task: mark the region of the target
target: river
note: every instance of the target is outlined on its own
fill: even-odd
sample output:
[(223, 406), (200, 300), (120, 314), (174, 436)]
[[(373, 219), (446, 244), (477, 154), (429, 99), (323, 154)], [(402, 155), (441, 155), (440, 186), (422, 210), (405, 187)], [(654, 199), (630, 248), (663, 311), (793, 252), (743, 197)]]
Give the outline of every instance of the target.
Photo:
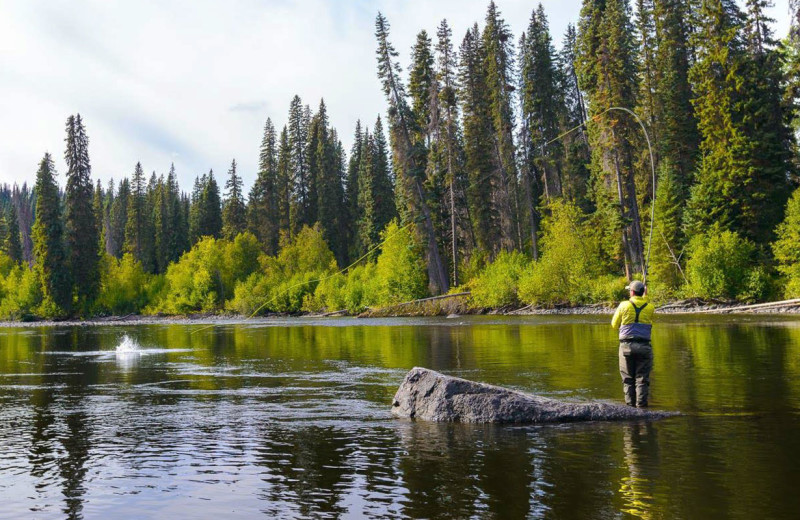
[(796, 518), (800, 507), (800, 318), (764, 316), (663, 316), (655, 326), (651, 406), (684, 413), (661, 421), (537, 426), (500, 426), (416, 423), (391, 418), (391, 398), (409, 367), (423, 366), (455, 375), (565, 399), (622, 401), (615, 337), (605, 316), (465, 317), (450, 319), (277, 319), (240, 323), (1, 328), (0, 338), (0, 518), (131, 518), (407, 518)]

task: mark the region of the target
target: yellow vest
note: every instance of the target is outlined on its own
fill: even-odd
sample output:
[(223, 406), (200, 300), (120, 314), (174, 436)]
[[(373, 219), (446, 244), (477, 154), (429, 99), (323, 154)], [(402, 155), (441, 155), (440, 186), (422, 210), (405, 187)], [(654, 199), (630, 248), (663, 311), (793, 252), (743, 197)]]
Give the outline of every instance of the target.
[(655, 310), (653, 306), (646, 297), (634, 296), (629, 300), (621, 302), (616, 311), (612, 319), (612, 327), (619, 330), (619, 339), (624, 340), (628, 340), (637, 339), (650, 341), (651, 331)]

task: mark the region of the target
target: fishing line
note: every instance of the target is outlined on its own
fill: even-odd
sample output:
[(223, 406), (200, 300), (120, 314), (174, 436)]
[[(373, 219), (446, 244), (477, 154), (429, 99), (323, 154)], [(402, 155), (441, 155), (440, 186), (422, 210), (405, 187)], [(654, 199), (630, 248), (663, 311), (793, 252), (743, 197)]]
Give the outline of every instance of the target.
[[(648, 148), (652, 177), (652, 187), (651, 218), (648, 243), (644, 268), (643, 273), (643, 283), (646, 284), (649, 266), (653, 235), (655, 214), (656, 192), (656, 181), (657, 183), (653, 152), (649, 135), (644, 124), (637, 114), (628, 108), (620, 107), (610, 107), (600, 113), (593, 116), (590, 119), (595, 121), (605, 114), (613, 110), (621, 111), (631, 115), (637, 122), (641, 128), (644, 134)], [(564, 132), (553, 139), (545, 142), (543, 146), (547, 146), (562, 139), (568, 135), (586, 125), (586, 121), (576, 126)]]

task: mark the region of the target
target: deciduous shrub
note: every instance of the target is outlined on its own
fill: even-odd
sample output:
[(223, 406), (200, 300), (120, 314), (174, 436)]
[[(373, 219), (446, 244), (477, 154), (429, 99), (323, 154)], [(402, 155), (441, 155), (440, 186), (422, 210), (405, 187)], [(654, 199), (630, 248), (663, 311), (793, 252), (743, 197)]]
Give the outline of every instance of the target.
[(427, 293), (427, 274), (421, 250), (415, 241), (410, 227), (400, 227), (396, 221), (391, 221), (381, 234), (381, 238), (384, 242), (377, 260), (376, 272), (377, 286), (376, 302), (380, 305), (388, 305), (425, 297)]
[(540, 242), (542, 254), (538, 262), (534, 262), (522, 275), (519, 282), (519, 294), (522, 301), (529, 304), (582, 303), (593, 301), (596, 291), (593, 287), (597, 279), (607, 274), (601, 259), (601, 248), (596, 233), (592, 233), (585, 221), (585, 215), (573, 202), (557, 201), (549, 205), (550, 214), (542, 221), (542, 236)]
[(800, 189), (796, 189), (787, 205), (785, 218), (776, 230), (777, 238), (772, 247), (775, 258), (778, 263), (778, 270), (786, 279), (784, 294), (785, 298), (795, 298), (800, 297)]
[(473, 303), (479, 307), (490, 307), (494, 308), (515, 305), (519, 303), (518, 292), (518, 283), (521, 275), (531, 262), (521, 253), (516, 251), (510, 253), (503, 250), (497, 257), (495, 261), (486, 266), (482, 272), (470, 283)]
[(0, 318), (13, 320), (26, 319), (32, 317), (39, 312), (42, 299), (40, 284), (34, 272), (25, 265), (16, 264), (12, 261), (6, 262), (7, 256), (0, 252)]
[(120, 315), (140, 312), (149, 302), (154, 288), (152, 284), (154, 276), (145, 273), (140, 262), (135, 259), (132, 254), (128, 253), (119, 260), (109, 255), (104, 255), (100, 264), (100, 270), (101, 278), (99, 292), (95, 304), (95, 310), (99, 313)]
[(690, 243), (690, 254), (686, 269), (691, 293), (696, 296), (706, 298), (733, 299), (746, 295), (751, 278), (753, 274), (754, 264), (753, 260), (756, 252), (755, 245), (735, 232), (715, 228), (702, 235), (695, 236)]

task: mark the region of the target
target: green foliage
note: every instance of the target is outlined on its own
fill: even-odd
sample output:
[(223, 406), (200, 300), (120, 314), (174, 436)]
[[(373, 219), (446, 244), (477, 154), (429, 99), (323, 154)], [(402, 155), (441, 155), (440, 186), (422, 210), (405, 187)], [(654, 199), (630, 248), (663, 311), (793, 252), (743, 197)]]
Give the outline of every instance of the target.
[(739, 297), (748, 298), (764, 296), (752, 293), (766, 290), (764, 282), (764, 274), (754, 272), (754, 257), (757, 249), (752, 242), (735, 232), (713, 227), (708, 233), (693, 237), (689, 245), (690, 255), (686, 269), (690, 292), (696, 296), (704, 298), (735, 299)]
[(470, 283), (472, 300), (477, 307), (504, 307), (518, 304), (518, 285), (521, 275), (530, 265), (529, 260), (522, 254), (515, 251), (510, 253), (504, 251), (491, 263)]
[(655, 226), (652, 233), (653, 240), (648, 278), (649, 285), (660, 295), (670, 294), (675, 295), (679, 289), (685, 282), (681, 268), (682, 254), (684, 242), (681, 226), (681, 218), (683, 206), (683, 198), (681, 194), (676, 172), (673, 168), (669, 159), (664, 159), (659, 166), (660, 171), (656, 197), (655, 218)]
[(126, 253), (121, 260), (105, 254), (101, 261), (101, 277), (99, 294), (95, 303), (96, 311), (104, 314), (121, 315), (137, 313), (146, 307), (152, 297), (156, 286), (153, 282), (155, 277), (146, 273), (140, 262), (135, 259), (131, 253)]
[(786, 207), (785, 218), (776, 230), (777, 240), (773, 243), (772, 248), (775, 259), (778, 263), (778, 271), (786, 277), (785, 297), (790, 298), (800, 297), (800, 187), (792, 195)]
[(386, 305), (408, 301), (426, 296), (427, 275), (421, 252), (414, 239), (412, 232), (409, 227), (400, 227), (397, 221), (392, 221), (381, 234), (381, 239), (385, 241), (381, 249), (381, 253), (377, 260), (376, 277), (378, 281), (377, 294), (377, 302), (381, 305)]
[(593, 281), (606, 274), (601, 257), (601, 248), (598, 240), (594, 237), (582, 211), (572, 202), (558, 201), (549, 205), (550, 215), (542, 221), (542, 256), (521, 277), (519, 283), (519, 295), (523, 302), (533, 304), (574, 303), (584, 303), (592, 301)]
[[(293, 240), (284, 239), (283, 246), (277, 257), (261, 256), (258, 269), (252, 274), (241, 278), (242, 282), (237, 285), (232, 299), (227, 305), (228, 309), (247, 315), (255, 313), (280, 312), (298, 312), (303, 307), (306, 297), (315, 293), (319, 279), (324, 278), (336, 271), (336, 260), (325, 242), (319, 225), (312, 228), (304, 226)], [(242, 274), (247, 270), (243, 269)]]
[(13, 320), (28, 319), (36, 313), (42, 301), (42, 295), (41, 286), (35, 272), (27, 267), (16, 263), (5, 254), (0, 253), (0, 318)]
[(257, 269), (260, 247), (253, 234), (245, 233), (237, 236), (233, 241), (204, 237), (188, 252), (183, 255), (178, 262), (170, 265), (165, 276), (165, 286), (163, 292), (150, 310), (154, 312), (162, 312), (176, 314), (201, 311), (208, 312), (219, 310), (223, 307), (225, 300), (233, 296), (236, 284), (245, 280)]

